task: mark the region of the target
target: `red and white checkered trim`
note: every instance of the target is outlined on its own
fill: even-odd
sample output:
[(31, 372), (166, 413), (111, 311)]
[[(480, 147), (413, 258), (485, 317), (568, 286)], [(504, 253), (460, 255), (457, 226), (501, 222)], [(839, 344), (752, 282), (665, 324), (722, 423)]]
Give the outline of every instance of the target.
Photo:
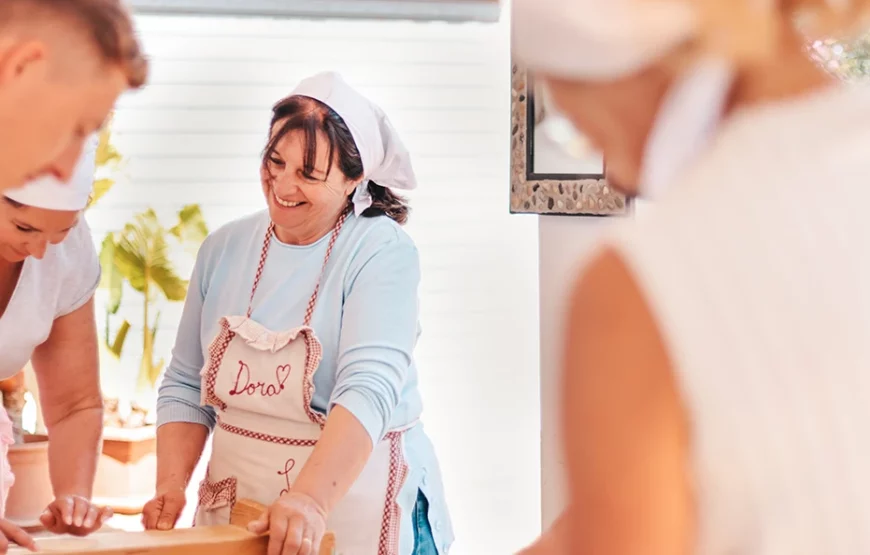
[(314, 447), (318, 440), (310, 440), (290, 438), (261, 433), (225, 423), (218, 417), (218, 426), (223, 430), (234, 434), (253, 439), (290, 446), (299, 447)]
[(225, 318), (221, 318), (220, 323), (220, 332), (211, 343), (209, 347), (209, 358), (205, 370), (202, 375), (205, 386), (202, 393), (202, 405), (211, 405), (225, 411), (228, 405), (218, 397), (215, 391), (215, 386), (217, 378), (217, 374), (227, 349), (235, 334), (229, 327), (229, 321)]
[(397, 499), (408, 473), (408, 467), (403, 455), (403, 442), (404, 436), (403, 432), (391, 432), (386, 435), (386, 439), (390, 441), (390, 458), (388, 488), (383, 513), (383, 520), (379, 540), (378, 555), (397, 555), (399, 551), (399, 534), (401, 519), (401, 512)]
[(231, 477), (215, 482), (211, 481), (208, 476), (201, 482), (198, 491), (198, 497), (199, 507), (205, 510), (209, 510), (228, 506), (232, 507), (236, 503), (237, 487), (237, 481), (235, 477)]
[(327, 265), (341, 229), (346, 219), (348, 212), (343, 212), (336, 223), (329, 241), (323, 263), (320, 275), (318, 278), (314, 293), (310, 299), (306, 311), (304, 322), (305, 327), (310, 325), (322, 277), (325, 272)]

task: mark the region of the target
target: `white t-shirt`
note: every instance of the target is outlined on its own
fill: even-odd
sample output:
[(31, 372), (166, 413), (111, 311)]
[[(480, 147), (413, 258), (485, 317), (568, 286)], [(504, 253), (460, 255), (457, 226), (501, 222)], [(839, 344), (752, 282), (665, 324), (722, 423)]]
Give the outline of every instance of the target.
[(692, 428), (692, 464), (698, 523), (696, 554), (851, 555), (870, 553), (870, 316), (870, 89), (863, 87), (828, 90), (785, 102), (747, 109), (727, 123), (713, 146), (640, 224), (620, 229), (608, 244), (615, 247), (633, 273), (658, 322)]
[(97, 253), (87, 224), (82, 217), (80, 222), (59, 245), (49, 245), (44, 256), (41, 260), (30, 257), (25, 260), (18, 283), (6, 310), (0, 320), (0, 379), (6, 379), (19, 371), (28, 363), (35, 348), (47, 340), (55, 319), (68, 314), (83, 306), (93, 295), (100, 281), (101, 270)]

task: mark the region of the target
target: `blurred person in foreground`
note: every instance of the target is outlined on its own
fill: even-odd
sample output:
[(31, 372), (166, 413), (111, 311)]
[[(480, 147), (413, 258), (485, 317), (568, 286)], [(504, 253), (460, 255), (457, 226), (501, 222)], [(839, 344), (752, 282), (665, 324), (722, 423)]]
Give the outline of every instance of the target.
[(102, 126), (117, 99), (124, 91), (141, 87), (147, 78), (148, 66), (137, 39), (130, 14), (120, 0), (0, 0), (0, 191), (19, 187), (45, 174), (64, 183), (70, 179), (81, 155), (85, 139)]
[(611, 185), (629, 194), (654, 195), (656, 202), (645, 220), (620, 222), (588, 259), (567, 303), (562, 405), (570, 500), (565, 516), (527, 553), (686, 554), (870, 554), (870, 484), (866, 470), (870, 457), (870, 224), (866, 211), (870, 196), (870, 96), (864, 87), (844, 85), (825, 74), (806, 54), (808, 37), (845, 36), (866, 21), (870, 2), (703, 0), (514, 0), (515, 52), (537, 77), (543, 79), (561, 110), (605, 153)]

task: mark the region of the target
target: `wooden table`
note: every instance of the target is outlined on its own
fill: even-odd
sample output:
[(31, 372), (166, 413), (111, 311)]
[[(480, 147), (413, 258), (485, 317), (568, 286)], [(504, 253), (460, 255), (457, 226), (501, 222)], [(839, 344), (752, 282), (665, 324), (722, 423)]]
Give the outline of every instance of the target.
[[(265, 507), (243, 499), (234, 504), (230, 524), (223, 526), (206, 526), (165, 531), (146, 531), (130, 532), (115, 530), (106, 527), (86, 538), (53, 535), (41, 532), (35, 534), (39, 552), (70, 555), (266, 555), (269, 536), (253, 534), (246, 529), (248, 523), (259, 516)], [(335, 536), (327, 532), (321, 546), (320, 555), (335, 555)], [(9, 555), (30, 555), (31, 551), (15, 546), (8, 551)]]
[[(227, 525), (224, 526), (200, 527), (162, 531), (127, 532), (119, 531), (108, 531), (97, 533), (85, 538), (79, 538), (67, 536), (42, 536), (36, 540), (40, 553), (61, 553), (69, 555), (265, 555), (269, 537), (256, 535), (239, 526)], [(24, 555), (32, 553), (24, 548), (16, 547), (7, 551), (11, 555)]]

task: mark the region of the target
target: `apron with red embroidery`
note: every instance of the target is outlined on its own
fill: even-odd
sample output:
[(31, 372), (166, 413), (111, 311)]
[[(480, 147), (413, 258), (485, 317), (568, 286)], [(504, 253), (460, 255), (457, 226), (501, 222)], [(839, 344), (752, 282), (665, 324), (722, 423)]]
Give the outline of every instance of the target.
[[(289, 490), (316, 445), (326, 418), (311, 408), (314, 387), (313, 378), (321, 359), (321, 345), (310, 325), (319, 287), (320, 276), (308, 304), (303, 325), (282, 331), (272, 331), (251, 319), (253, 301), (266, 261), (274, 227), (270, 225), (263, 246), (246, 316), (233, 315), (221, 318), (219, 332), (209, 347), (209, 357), (202, 371), (202, 403), (216, 408), (217, 420), (206, 478), (201, 482), (195, 525), (216, 525), (228, 523), (232, 507), (237, 499), (248, 498), (269, 506)], [(403, 457), (403, 432), (395, 429), (375, 446), (368, 462), (358, 479), (329, 515), (326, 527), (336, 535), (337, 551), (343, 555), (397, 555), (401, 520), (397, 498), (407, 472)], [(345, 218), (341, 216), (332, 232), (321, 272), (322, 276)]]

